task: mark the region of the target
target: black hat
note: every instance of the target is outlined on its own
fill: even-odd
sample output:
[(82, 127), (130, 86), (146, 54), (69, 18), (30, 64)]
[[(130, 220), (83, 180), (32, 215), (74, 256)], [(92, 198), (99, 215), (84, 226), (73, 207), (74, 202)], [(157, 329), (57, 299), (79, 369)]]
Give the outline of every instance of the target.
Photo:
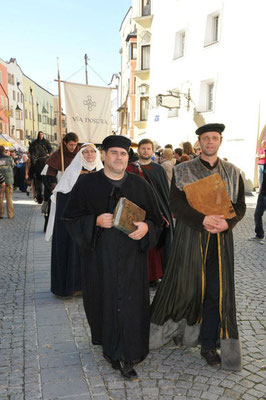
[(109, 148), (114, 147), (124, 148), (128, 153), (131, 144), (131, 140), (124, 136), (120, 135), (111, 135), (107, 137), (102, 141), (103, 150), (107, 151)]
[(206, 132), (217, 132), (220, 134), (224, 131), (225, 127), (225, 125), (224, 124), (214, 123), (208, 123), (210, 124), (206, 124), (198, 128), (195, 132), (196, 134), (200, 136), (202, 134)]

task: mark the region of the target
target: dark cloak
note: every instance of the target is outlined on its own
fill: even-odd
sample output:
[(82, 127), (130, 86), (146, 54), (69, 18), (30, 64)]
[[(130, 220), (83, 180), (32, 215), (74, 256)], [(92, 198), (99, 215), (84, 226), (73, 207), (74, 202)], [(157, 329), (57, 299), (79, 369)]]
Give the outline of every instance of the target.
[[(149, 347), (149, 313), (150, 309), (148, 276), (147, 271), (147, 251), (157, 243), (157, 231), (161, 228), (162, 220), (155, 196), (148, 183), (141, 177), (128, 173), (121, 186), (117, 188), (105, 175), (103, 170), (87, 176), (82, 176), (72, 189), (64, 214), (65, 222), (72, 237), (79, 245), (81, 250), (83, 297), (85, 311), (91, 330), (93, 344), (102, 344), (104, 354), (114, 360), (140, 361), (147, 355)], [(149, 227), (148, 233), (139, 241), (132, 240), (125, 234), (115, 228), (105, 229), (96, 226), (96, 219), (98, 215), (108, 212), (112, 213), (118, 200), (122, 196), (127, 198), (146, 210), (146, 221)]]
[[(158, 245), (160, 247), (164, 247), (164, 268), (166, 266), (170, 250), (171, 242), (172, 242), (174, 229), (172, 215), (169, 206), (169, 187), (167, 175), (164, 169), (158, 164), (152, 162), (147, 165), (143, 165), (139, 164), (142, 173), (153, 189), (157, 199), (161, 213), (165, 217), (169, 223), (169, 227), (167, 228), (165, 227), (161, 233)], [(128, 165), (128, 170), (136, 173), (138, 162), (137, 162), (134, 169), (134, 163)]]
[[(173, 243), (166, 272), (153, 301), (151, 308), (151, 322), (156, 325), (162, 326), (168, 321), (179, 323), (185, 320), (188, 326), (192, 327), (201, 323), (202, 317), (204, 296), (206, 284), (206, 258), (211, 234), (204, 230), (202, 224), (204, 215), (191, 208), (186, 199), (185, 193), (177, 188), (173, 177), (170, 194), (170, 207), (177, 221)], [(219, 300), (220, 322), (220, 339), (238, 339), (238, 332), (236, 318), (234, 283), (234, 254), (232, 230), (236, 223), (242, 219), (245, 213), (245, 204), (243, 180), (240, 175), (237, 203), (233, 205), (237, 216), (227, 221), (229, 226), (228, 230), (217, 235), (220, 288)], [(170, 330), (168, 324), (168, 336)]]
[(64, 194), (58, 191), (56, 201), (56, 209), (52, 240), (51, 265), (51, 292), (56, 295), (65, 297), (74, 295), (74, 292), (81, 290), (81, 266), (79, 249), (76, 243), (72, 239), (66, 228), (64, 223), (61, 219), (69, 194), (69, 193)]

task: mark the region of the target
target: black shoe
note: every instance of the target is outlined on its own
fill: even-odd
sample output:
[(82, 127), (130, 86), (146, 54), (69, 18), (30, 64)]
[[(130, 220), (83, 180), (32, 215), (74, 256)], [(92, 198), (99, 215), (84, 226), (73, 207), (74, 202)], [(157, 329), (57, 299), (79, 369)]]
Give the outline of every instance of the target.
[(214, 350), (201, 350), (201, 355), (206, 361), (208, 365), (212, 366), (216, 366), (221, 364), (221, 359), (219, 355), (216, 350), (217, 349), (212, 349)]
[(120, 360), (118, 368), (115, 368), (117, 367), (112, 364), (113, 368), (115, 369), (119, 369), (123, 377), (129, 380), (134, 380), (138, 378), (138, 376), (136, 372), (133, 367), (133, 363), (129, 361), (122, 361)]

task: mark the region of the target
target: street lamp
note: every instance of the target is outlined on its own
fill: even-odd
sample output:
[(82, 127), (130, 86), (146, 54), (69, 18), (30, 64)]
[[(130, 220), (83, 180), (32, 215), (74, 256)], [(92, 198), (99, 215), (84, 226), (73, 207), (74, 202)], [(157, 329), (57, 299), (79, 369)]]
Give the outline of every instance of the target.
[(149, 89), (149, 85), (145, 83), (141, 83), (143, 84), (139, 85), (139, 91), (141, 95), (145, 95), (148, 91)]

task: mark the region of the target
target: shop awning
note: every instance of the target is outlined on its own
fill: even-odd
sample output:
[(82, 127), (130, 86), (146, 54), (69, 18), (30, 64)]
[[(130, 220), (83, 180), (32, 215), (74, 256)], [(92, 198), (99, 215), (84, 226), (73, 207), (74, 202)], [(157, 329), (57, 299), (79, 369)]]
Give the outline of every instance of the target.
[[(12, 147), (16, 149), (16, 150), (20, 150), (25, 152), (28, 150), (26, 146), (20, 141), (19, 140), (12, 137), (4, 133), (0, 134), (0, 145), (2, 141), (3, 143), (2, 145), (6, 147)], [(6, 143), (8, 144), (5, 144)]]

